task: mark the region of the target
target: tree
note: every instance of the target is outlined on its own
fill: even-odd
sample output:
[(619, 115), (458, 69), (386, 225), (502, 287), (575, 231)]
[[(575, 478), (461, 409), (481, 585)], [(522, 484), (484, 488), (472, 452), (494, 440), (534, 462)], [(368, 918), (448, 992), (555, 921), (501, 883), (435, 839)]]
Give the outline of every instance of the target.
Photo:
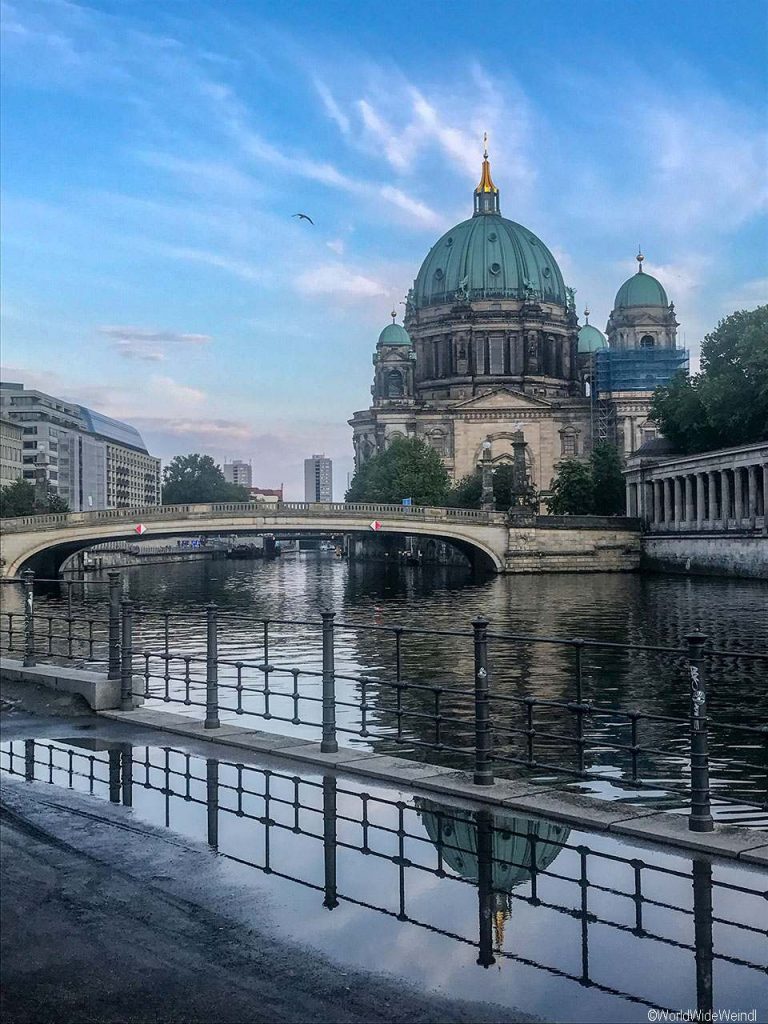
[(613, 444), (602, 442), (595, 445), (590, 456), (590, 466), (593, 492), (592, 503), (592, 512), (597, 515), (623, 515), (625, 511), (626, 491), (622, 470), (622, 461), (618, 450)]
[(374, 502), (399, 503), (404, 498), (411, 498), (415, 505), (444, 505), (449, 488), (449, 477), (440, 457), (434, 449), (420, 439), (396, 438), (385, 451), (372, 457), (356, 471), (346, 495), (347, 502)]
[(751, 311), (738, 311), (723, 320), (702, 342), (701, 372), (691, 377), (679, 375), (665, 387), (656, 390), (650, 412), (666, 438), (682, 453), (701, 451), (759, 441), (768, 437), (768, 304)]
[(591, 466), (573, 459), (567, 459), (557, 464), (556, 468), (557, 474), (551, 486), (551, 495), (545, 500), (550, 513), (557, 515), (587, 515), (593, 513), (594, 489)]
[(594, 446), (587, 464), (574, 459), (564, 460), (556, 465), (556, 476), (551, 487), (551, 496), (545, 500), (550, 513), (558, 515), (623, 515), (625, 511), (625, 487), (620, 453), (614, 445), (603, 441)]
[(190, 454), (183, 456), (177, 456), (164, 468), (163, 477), (162, 498), (163, 504), (197, 503), (221, 501), (245, 502), (250, 500), (250, 494), (246, 488), (226, 481), (220, 468), (209, 455)]
[(53, 513), (65, 513), (69, 511), (68, 502), (54, 491), (48, 490), (45, 498), (39, 499), (36, 495), (36, 490), (32, 483), (20, 478), (0, 490), (0, 515), (8, 518), (31, 515)]

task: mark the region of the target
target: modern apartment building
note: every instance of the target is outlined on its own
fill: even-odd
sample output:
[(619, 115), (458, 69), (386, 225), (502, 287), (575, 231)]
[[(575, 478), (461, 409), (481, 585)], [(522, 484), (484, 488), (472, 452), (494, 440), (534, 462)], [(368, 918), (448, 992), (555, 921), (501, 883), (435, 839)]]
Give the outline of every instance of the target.
[(305, 495), (305, 502), (333, 502), (333, 494), (332, 460), (322, 455), (314, 455), (304, 461)]
[(225, 462), (223, 468), (223, 473), (226, 481), (229, 483), (242, 486), (250, 489), (252, 485), (252, 468), (250, 463), (240, 460), (234, 460), (230, 463)]
[(0, 422), (0, 487), (6, 486), (23, 476), (23, 428), (11, 420), (1, 417)]
[(42, 481), (67, 502), (72, 512), (160, 504), (160, 460), (149, 455), (139, 432), (129, 425), (75, 403), (65, 401), (16, 383), (0, 383), (0, 415), (22, 429), (22, 476), (33, 483)]

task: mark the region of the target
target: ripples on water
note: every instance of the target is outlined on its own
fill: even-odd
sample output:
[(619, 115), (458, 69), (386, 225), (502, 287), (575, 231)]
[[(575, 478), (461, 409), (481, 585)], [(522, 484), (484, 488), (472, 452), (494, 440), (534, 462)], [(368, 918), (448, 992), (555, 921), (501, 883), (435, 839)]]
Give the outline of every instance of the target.
[[(272, 561), (202, 561), (140, 566), (124, 570), (133, 600), (143, 609), (190, 611), (182, 627), (176, 619), (170, 649), (200, 652), (205, 637), (201, 605), (213, 601), (220, 607), (223, 623), (234, 613), (260, 619), (316, 619), (323, 608), (332, 608), (341, 622), (469, 631), (476, 615), (488, 617), (493, 631), (567, 638), (579, 636), (610, 642), (682, 647), (687, 632), (700, 628), (718, 649), (768, 653), (768, 586), (763, 582), (730, 579), (629, 574), (579, 574), (476, 577), (463, 568), (344, 562), (308, 552)], [(683, 658), (606, 649), (584, 652), (584, 700), (685, 719), (689, 709), (688, 682)], [(575, 699), (574, 649), (541, 644), (491, 641), (492, 693), (563, 700)], [(765, 663), (734, 659), (714, 659), (709, 670), (710, 712), (714, 720), (754, 724), (768, 724), (768, 669)], [(473, 688), (472, 639), (420, 635), (403, 639), (403, 680)], [(394, 645), (392, 634), (338, 629), (337, 670), (379, 679), (393, 679)], [(756, 767), (732, 769), (720, 764), (716, 784), (733, 787), (745, 784), (750, 793), (765, 787), (766, 749), (759, 739), (714, 731), (710, 740), (713, 759), (736, 756)], [(660, 751), (640, 767), (643, 775), (679, 777), (686, 766), (687, 730), (645, 722), (639, 742)], [(272, 626), (270, 660), (286, 665), (319, 667), (320, 637), (305, 628)], [(231, 620), (223, 628), (220, 649), (228, 658), (262, 658), (261, 627)], [(375, 731), (384, 738), (393, 735), (392, 692), (369, 694)], [(592, 750), (588, 763), (602, 771), (627, 768), (614, 750)], [(560, 712), (538, 711), (543, 731), (572, 731), (572, 718)], [(162, 636), (161, 619), (148, 619), (140, 625), (140, 642), (157, 650)], [(598, 729), (615, 742), (629, 742), (628, 727), (604, 720)], [(411, 722), (409, 736), (431, 740), (430, 725)], [(561, 743), (539, 739), (544, 755), (563, 755)], [(103, 588), (85, 586), (85, 600), (98, 601)], [(359, 705), (359, 687), (350, 685), (346, 694)], [(458, 703), (454, 712), (469, 723), (468, 711)], [(271, 676), (270, 684), (280, 688), (279, 676)]]

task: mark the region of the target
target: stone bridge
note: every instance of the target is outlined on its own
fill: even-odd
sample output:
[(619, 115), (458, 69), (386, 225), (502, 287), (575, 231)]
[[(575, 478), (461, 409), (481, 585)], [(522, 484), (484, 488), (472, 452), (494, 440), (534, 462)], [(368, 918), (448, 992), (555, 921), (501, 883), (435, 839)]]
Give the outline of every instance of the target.
[(26, 568), (55, 575), (66, 558), (80, 550), (109, 541), (137, 539), (136, 526), (143, 525), (151, 538), (228, 534), (251, 535), (277, 534), (283, 536), (372, 535), (372, 523), (378, 523), (377, 533), (421, 536), (449, 542), (467, 554), (472, 563), (498, 573), (574, 571), (628, 571), (638, 568), (640, 551), (640, 522), (622, 518), (534, 516), (518, 518), (499, 512), (368, 503), (352, 504), (282, 502), (274, 506), (263, 503), (218, 503), (174, 505), (23, 517), (0, 520), (2, 576), (14, 576)]

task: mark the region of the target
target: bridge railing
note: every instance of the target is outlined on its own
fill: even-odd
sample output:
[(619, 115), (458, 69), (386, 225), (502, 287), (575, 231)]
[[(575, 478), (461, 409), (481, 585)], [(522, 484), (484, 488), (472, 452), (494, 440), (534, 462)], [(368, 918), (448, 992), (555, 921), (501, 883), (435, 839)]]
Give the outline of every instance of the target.
[(310, 517), (335, 517), (380, 516), (408, 521), (457, 521), (485, 525), (503, 525), (506, 520), (505, 513), (445, 507), (406, 506), (399, 504), (371, 503), (326, 503), (288, 502), (270, 503), (254, 501), (242, 503), (225, 502), (180, 504), (26, 516), (0, 520), (0, 528), (7, 533), (13, 533), (129, 521), (134, 523), (160, 521), (175, 518), (196, 518), (221, 515), (251, 517), (292, 517), (298, 515)]
[[(209, 606), (196, 612), (136, 608), (121, 592), (120, 574), (112, 571), (106, 581), (88, 581), (89, 594), (104, 594), (81, 602), (83, 581), (66, 580), (57, 599), (36, 603), (33, 573), (3, 587), (4, 597), (16, 587), (16, 604), (5, 599), (0, 620), (0, 646), (32, 665), (39, 661), (102, 664), (111, 679), (121, 678), (124, 708), (131, 709), (135, 691), (149, 701), (195, 709), (211, 730), (224, 720), (279, 722), (296, 735), (322, 739), (323, 750), (337, 750), (338, 738), (348, 736), (378, 751), (403, 752), (437, 764), (471, 767), (476, 785), (492, 784), (495, 775), (525, 770), (535, 777), (582, 779), (620, 795), (666, 794), (661, 802), (690, 805), (691, 828), (708, 830), (714, 813), (726, 820), (768, 821), (768, 720), (756, 714), (736, 722), (707, 711), (708, 688), (722, 692), (722, 667), (735, 659), (759, 672), (768, 671), (768, 654), (745, 650), (714, 650), (700, 634), (691, 633), (680, 647), (612, 643), (587, 639), (493, 632), (483, 618), (453, 630), (418, 629), (396, 624), (339, 621), (331, 610), (309, 619), (259, 618)], [(642, 663), (649, 679), (665, 668), (671, 682), (673, 715), (599, 698), (593, 691), (606, 655)], [(553, 652), (546, 695), (514, 682), (535, 649)], [(439, 665), (424, 660), (424, 648), (440, 653)], [(361, 672), (360, 660), (375, 666)]]

